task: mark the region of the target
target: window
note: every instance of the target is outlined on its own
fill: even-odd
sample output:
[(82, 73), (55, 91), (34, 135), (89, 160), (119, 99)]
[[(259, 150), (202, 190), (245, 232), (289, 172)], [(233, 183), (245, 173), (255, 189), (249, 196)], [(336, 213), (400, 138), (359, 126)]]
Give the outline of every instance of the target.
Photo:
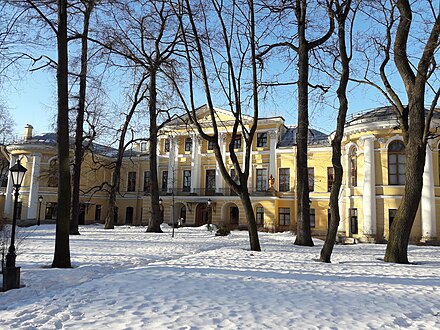
[(290, 225), (290, 208), (279, 208), (278, 215), (279, 221), (279, 225), (282, 226), (286, 226)]
[(185, 150), (186, 152), (190, 152), (192, 149), (192, 139), (190, 138), (186, 138), (185, 141)]
[(140, 146), (140, 151), (142, 152), (146, 152), (147, 150), (147, 143), (141, 143)]
[(389, 209), (389, 227), (390, 229), (393, 222), (397, 212), (397, 209)]
[(262, 132), (264, 133), (257, 133), (257, 147), (266, 147), (267, 145), (267, 132)]
[(314, 208), (310, 208), (309, 215), (310, 213), (310, 226), (311, 228), (315, 228), (316, 225), (315, 210)]
[(151, 190), (151, 182), (150, 171), (144, 171), (144, 177), (143, 188), (143, 192), (150, 192)]
[(350, 166), (350, 185), (354, 187), (357, 186), (357, 161), (356, 148), (354, 147), (353, 146), (350, 150), (349, 156)]
[(279, 191), (282, 192), (286, 192), (290, 191), (290, 168), (280, 168), (279, 171)]
[(256, 224), (259, 225), (263, 225), (264, 223), (264, 208), (262, 206), (258, 206), (257, 208), (256, 206)]
[(128, 172), (127, 189), (128, 192), (134, 192), (136, 189), (136, 172)]
[(47, 202), (49, 203), (46, 203), (45, 219), (52, 220), (52, 219), (56, 219), (57, 213), (57, 203)]
[(241, 147), (241, 135), (239, 134), (240, 135), (236, 135), (234, 141), (234, 149), (240, 149)]
[(101, 205), (96, 205), (95, 208), (95, 220), (96, 222), (100, 222), (101, 220), (101, 212), (102, 208)]
[(191, 170), (184, 170), (183, 173), (183, 191), (185, 192), (189, 192), (191, 187)]
[(208, 144), (207, 149), (209, 150), (213, 150), (214, 148), (214, 142), (212, 141), (208, 141)]
[(266, 169), (256, 169), (256, 190), (259, 191), (266, 191), (267, 189), (267, 180)]
[(314, 168), (308, 168), (308, 179), (309, 191), (314, 191), (314, 181), (315, 183), (314, 174)]
[(334, 181), (334, 171), (333, 167), (328, 167), (327, 170), (327, 178), (328, 188), (328, 192), (330, 192)]
[(162, 181), (161, 190), (163, 191), (167, 191), (168, 177), (168, 171), (163, 171), (162, 174)]
[(208, 195), (214, 195), (215, 193), (216, 186), (215, 182), (216, 176), (216, 170), (214, 169), (208, 169), (210, 170), (206, 170), (205, 185), (205, 194)]
[(164, 144), (164, 150), (165, 152), (169, 152), (170, 150), (170, 141), (169, 139), (165, 139)]
[(48, 187), (58, 187), (58, 163), (57, 159), (52, 159), (50, 162), (49, 166), (49, 170)]
[(405, 175), (406, 171), (406, 164), (405, 149), (404, 145), (402, 141), (394, 141), (389, 144), (388, 150), (388, 173), (389, 185), (404, 185), (406, 181)]
[(357, 209), (355, 208), (351, 208), (349, 209), (350, 221), (350, 233), (353, 234), (358, 234), (358, 216)]
[(231, 169), (230, 172), (231, 177), (234, 182), (238, 184), (240, 183), (240, 181), (237, 173), (235, 169)]

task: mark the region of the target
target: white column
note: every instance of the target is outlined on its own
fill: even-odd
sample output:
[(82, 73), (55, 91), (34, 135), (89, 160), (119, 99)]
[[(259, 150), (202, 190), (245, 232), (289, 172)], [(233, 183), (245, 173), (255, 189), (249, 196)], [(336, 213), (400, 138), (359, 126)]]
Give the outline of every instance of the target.
[[(224, 163), (226, 168), (227, 168), (226, 159), (226, 146), (227, 134), (225, 133), (219, 133), (218, 137), (218, 141), (220, 148), (222, 156), (223, 163)], [(224, 187), (225, 182), (223, 178), (218, 165), (216, 168), (216, 192), (221, 193)]]
[(176, 160), (178, 152), (178, 142), (177, 137), (173, 136), (170, 136), (170, 147), (168, 165), (168, 174), (167, 189), (170, 194), (177, 184), (177, 179), (176, 181), (175, 175), (177, 175), (177, 164)]
[(363, 193), (363, 209), (364, 235), (375, 235), (376, 231), (376, 207), (375, 184), (375, 168), (374, 145), (375, 138), (374, 135), (369, 135), (360, 138), (364, 145), (364, 170)]
[(345, 228), (349, 228), (348, 223), (346, 227), (345, 223), (347, 220), (347, 212), (346, 193), (349, 192), (348, 186), (349, 186), (350, 169), (349, 166), (350, 161), (349, 158), (349, 154), (346, 149), (343, 149), (341, 157), (343, 161), (343, 165), (342, 163), (344, 174), (343, 181), (341, 187), (338, 203), (340, 220), (338, 228), (338, 232), (342, 234), (347, 234)]
[(275, 178), (277, 178), (277, 164), (276, 145), (278, 140), (277, 137), (277, 131), (273, 130), (269, 132), (270, 142), (269, 140), (270, 146), (270, 151), (269, 170), (268, 177), (269, 179), (271, 175)]
[[(8, 180), (7, 184), (5, 200), (4, 215), (5, 217), (12, 218), (12, 214), (13, 204), (12, 206), (13, 200), (13, 195), (12, 197), (13, 190), (13, 186), (12, 177), (10, 171), (8, 171)], [(11, 155), (10, 158), (10, 162), (9, 167), (12, 167), (16, 163), (18, 156)]]
[(192, 150), (191, 173), (191, 192), (194, 193), (194, 191), (198, 191), (197, 189), (201, 188), (200, 185), (200, 180), (201, 164), (200, 160), (201, 156), (201, 138), (193, 134), (192, 139)]
[(423, 185), (421, 201), (422, 233), (422, 240), (433, 240), (436, 236), (436, 219), (434, 183), (433, 172), (432, 156), (432, 152), (429, 145), (427, 145), (426, 150), (426, 158), (423, 176)]
[(39, 178), (40, 172), (41, 154), (37, 153), (32, 155), (33, 159), (32, 160), (32, 169), (30, 185), (29, 193), (28, 210), (27, 219), (37, 219), (38, 192), (39, 194)]
[[(249, 175), (247, 184), (249, 191), (252, 191), (253, 170), (252, 151), (252, 147), (251, 145), (251, 149), (249, 161)], [(243, 168), (242, 168), (244, 172), (244, 166), (246, 165), (245, 160), (247, 144), (243, 136)]]

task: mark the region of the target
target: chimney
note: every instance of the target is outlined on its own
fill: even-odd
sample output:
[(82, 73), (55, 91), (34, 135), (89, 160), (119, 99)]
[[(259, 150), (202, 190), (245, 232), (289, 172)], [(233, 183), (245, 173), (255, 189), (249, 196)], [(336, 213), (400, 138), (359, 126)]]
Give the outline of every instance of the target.
[(28, 123), (25, 127), (24, 132), (24, 140), (27, 141), (32, 139), (33, 126), (29, 124)]

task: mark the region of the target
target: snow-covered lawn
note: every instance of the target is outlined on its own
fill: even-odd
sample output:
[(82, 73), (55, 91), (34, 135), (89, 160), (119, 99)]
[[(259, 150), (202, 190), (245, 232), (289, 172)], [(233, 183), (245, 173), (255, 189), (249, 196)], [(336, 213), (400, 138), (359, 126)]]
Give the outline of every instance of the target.
[(234, 231), (229, 237), (216, 237), (204, 228), (177, 228), (175, 238), (171, 238), (171, 228), (164, 226), (165, 234), (147, 234), (144, 227), (118, 227), (114, 230), (105, 230), (99, 225), (81, 226), (81, 236), (71, 237), (71, 257), (74, 269), (49, 269), (53, 255), (55, 226), (44, 225), (39, 227), (20, 228), (18, 236), (28, 236), (19, 247), (17, 266), (21, 266), (23, 288), (0, 293), (0, 329), (254, 329), (440, 329), (440, 247), (409, 247), (410, 260), (416, 265), (387, 264), (382, 261), (385, 245), (371, 245), (335, 246), (332, 265), (315, 262), (323, 242), (315, 240), (316, 247), (304, 248), (293, 245), (294, 239), (290, 233), (259, 233), (263, 252), (249, 252), (248, 232)]

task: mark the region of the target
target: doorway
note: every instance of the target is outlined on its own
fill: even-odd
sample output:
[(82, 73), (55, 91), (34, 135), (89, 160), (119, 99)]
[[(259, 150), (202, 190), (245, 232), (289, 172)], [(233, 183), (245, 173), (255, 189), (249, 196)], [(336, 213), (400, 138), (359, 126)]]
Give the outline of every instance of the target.
[(196, 212), (195, 225), (196, 226), (200, 226), (204, 225), (208, 223), (209, 215), (209, 211), (207, 203), (197, 204)]

